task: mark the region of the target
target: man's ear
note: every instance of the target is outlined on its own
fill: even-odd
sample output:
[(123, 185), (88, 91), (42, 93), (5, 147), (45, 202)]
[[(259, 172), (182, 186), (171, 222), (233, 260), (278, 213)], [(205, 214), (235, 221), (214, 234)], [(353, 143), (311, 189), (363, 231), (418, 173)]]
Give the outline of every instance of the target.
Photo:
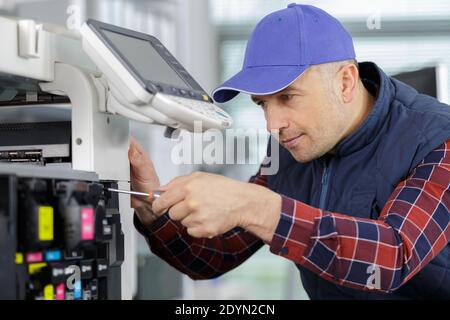
[(340, 68), (338, 75), (340, 83), (340, 91), (341, 101), (344, 103), (348, 103), (352, 102), (356, 94), (356, 90), (359, 77), (358, 67), (352, 63), (348, 63)]

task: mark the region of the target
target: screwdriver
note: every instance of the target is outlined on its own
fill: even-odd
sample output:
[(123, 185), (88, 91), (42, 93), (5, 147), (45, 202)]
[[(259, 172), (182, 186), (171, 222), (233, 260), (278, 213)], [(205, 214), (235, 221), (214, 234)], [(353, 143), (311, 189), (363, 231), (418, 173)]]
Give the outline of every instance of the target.
[(156, 191), (158, 190), (153, 191), (150, 193), (141, 192), (125, 190), (119, 189), (109, 188), (106, 190), (113, 192), (119, 193), (123, 193), (138, 196), (145, 197), (149, 200), (150, 204), (152, 202), (161, 196), (162, 192), (163, 191)]

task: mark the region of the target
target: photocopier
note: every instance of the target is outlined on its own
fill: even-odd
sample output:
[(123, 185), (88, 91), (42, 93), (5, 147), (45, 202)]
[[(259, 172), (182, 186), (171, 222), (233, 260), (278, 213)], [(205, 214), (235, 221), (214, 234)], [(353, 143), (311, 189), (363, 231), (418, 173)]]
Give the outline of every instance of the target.
[(136, 248), (129, 195), (108, 192), (108, 188), (130, 189), (129, 163), (127, 155), (129, 144), (129, 120), (166, 126), (165, 135), (170, 137), (182, 130), (194, 131), (194, 122), (200, 121), (202, 130), (228, 128), (233, 120), (225, 111), (215, 105), (208, 95), (156, 37), (93, 20), (86, 21), (80, 30), (76, 31), (27, 19), (0, 17), (0, 32), (2, 38), (0, 60), (0, 299), (67, 300), (131, 299), (136, 289)]

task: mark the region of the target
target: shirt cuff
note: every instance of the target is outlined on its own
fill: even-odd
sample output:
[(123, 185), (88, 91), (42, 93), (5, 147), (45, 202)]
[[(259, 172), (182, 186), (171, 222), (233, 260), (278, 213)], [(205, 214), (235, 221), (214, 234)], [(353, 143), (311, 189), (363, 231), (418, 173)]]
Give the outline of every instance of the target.
[(144, 226), (138, 217), (136, 212), (134, 212), (133, 222), (136, 229), (140, 234), (147, 238), (158, 233), (169, 221), (170, 219), (167, 213), (159, 217), (149, 226)]
[(293, 199), (282, 195), (282, 203), (280, 219), (277, 226), (273, 237), (270, 244), (270, 251), (275, 254), (279, 255), (299, 263), (301, 263), (311, 247), (314, 241), (313, 237), (317, 232), (318, 221), (322, 215), (322, 210), (315, 208)]

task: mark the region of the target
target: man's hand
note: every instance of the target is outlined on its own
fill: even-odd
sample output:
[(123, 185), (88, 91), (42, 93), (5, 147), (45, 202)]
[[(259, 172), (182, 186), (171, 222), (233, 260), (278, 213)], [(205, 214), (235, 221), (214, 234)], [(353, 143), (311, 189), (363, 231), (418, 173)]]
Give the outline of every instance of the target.
[(281, 209), (281, 196), (264, 187), (254, 184), (241, 182), (214, 174), (197, 172), (189, 175), (178, 177), (159, 189), (165, 192), (158, 199), (153, 202), (152, 209), (155, 214), (161, 214), (169, 209), (169, 215), (171, 219), (180, 221), (186, 227), (189, 234), (195, 237), (206, 237), (211, 238), (224, 233), (238, 226), (250, 231), (266, 242), (270, 242), (272, 238), (279, 220)]
[[(152, 162), (146, 154), (144, 149), (138, 143), (134, 138), (130, 138), (130, 147), (128, 153), (130, 164), (130, 171), (131, 187), (133, 191), (148, 192), (159, 188), (160, 183)], [(151, 209), (151, 204), (141, 198), (135, 196), (131, 196), (131, 207), (135, 209), (140, 221), (146, 226), (148, 226), (154, 222), (159, 216), (153, 213)]]

